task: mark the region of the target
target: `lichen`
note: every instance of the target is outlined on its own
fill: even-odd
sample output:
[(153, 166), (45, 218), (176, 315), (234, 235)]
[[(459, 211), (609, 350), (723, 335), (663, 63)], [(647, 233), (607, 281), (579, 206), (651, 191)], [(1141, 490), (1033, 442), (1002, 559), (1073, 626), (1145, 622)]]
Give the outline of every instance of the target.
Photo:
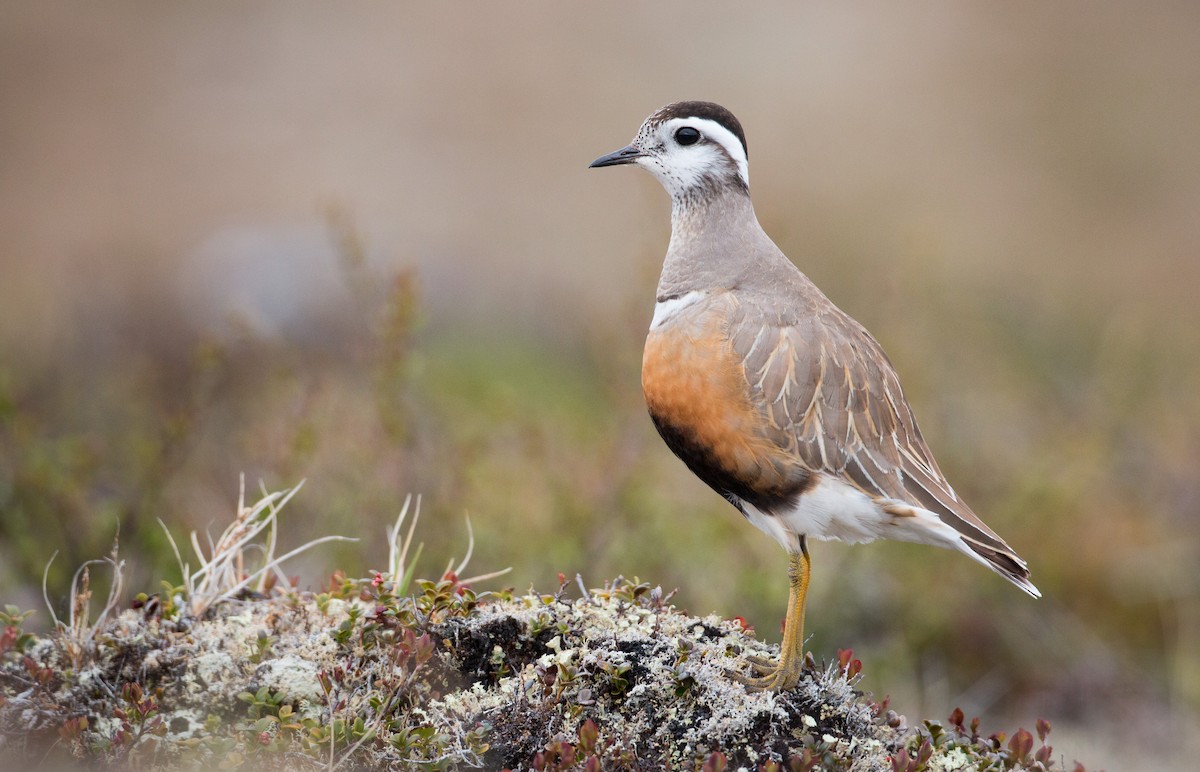
[[(702, 768), (709, 769), (944, 770), (992, 764), (1008, 769), (1055, 769), (1045, 738), (1049, 723), (1039, 722), (1039, 750), (1028, 732), (984, 738), (956, 712), (946, 727), (933, 721), (907, 731), (900, 717), (858, 690), (861, 664), (845, 651), (828, 665), (811, 664), (799, 687), (786, 693), (750, 693), (728, 674), (748, 671), (747, 656), (776, 657), (776, 648), (757, 640), (741, 624), (713, 616), (698, 618), (677, 611), (658, 587), (620, 579), (581, 593), (478, 594), (451, 572), (438, 581), (415, 581), (407, 594), (385, 576), (354, 580), (337, 575), (326, 593), (302, 593), (289, 589), (220, 604), (197, 616), (165, 619), (149, 604), (114, 615), (95, 636), (96, 647), (79, 669), (69, 667), (67, 629), (38, 640), (23, 633), (21, 646), (0, 652), (0, 726), (5, 760), (15, 764), (47, 757), (55, 763), (133, 765), (143, 768), (325, 768), (331, 762), (356, 769), (435, 768), (589, 769)], [(19, 640), (10, 628), (2, 640)]]
[[(818, 728), (840, 745), (853, 769), (888, 769), (883, 749), (898, 742), (893, 732), (874, 723), (869, 704), (835, 668), (817, 670), (792, 694), (749, 693), (727, 674), (746, 669), (745, 654), (770, 656), (773, 649), (748, 636), (740, 625), (715, 617), (696, 619), (654, 599), (647, 586), (618, 583), (576, 599), (531, 595), (488, 605), (472, 618), (454, 620), (438, 629), (449, 651), (462, 651), (464, 643), (504, 654), (490, 657), (492, 672), (482, 672), (473, 686), (436, 699), (429, 705), (440, 729), (450, 736), (463, 736), (474, 729), (491, 727), (488, 761), (497, 766), (517, 766), (526, 747), (576, 736), (585, 722), (594, 721), (607, 748), (605, 762), (634, 758), (674, 767), (695, 766), (715, 751), (723, 751), (734, 763), (753, 766), (771, 760), (781, 763), (801, 752)], [(508, 715), (553, 713), (534, 742), (523, 722), (515, 727), (522, 742), (509, 746)], [(479, 640), (478, 630), (518, 630), (505, 641)]]

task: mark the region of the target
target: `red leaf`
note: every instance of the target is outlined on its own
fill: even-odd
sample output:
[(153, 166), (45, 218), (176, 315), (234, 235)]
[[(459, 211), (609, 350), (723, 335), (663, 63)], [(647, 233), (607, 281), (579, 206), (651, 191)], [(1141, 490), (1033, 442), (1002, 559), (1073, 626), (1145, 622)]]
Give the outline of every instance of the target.
[(593, 720), (588, 718), (580, 728), (578, 734), (580, 748), (585, 755), (591, 755), (594, 751), (599, 734), (597, 726)]
[(1008, 747), (1016, 757), (1018, 761), (1023, 761), (1027, 758), (1033, 747), (1033, 735), (1026, 730), (1022, 728), (1016, 732), (1008, 743)]
[(727, 757), (722, 753), (718, 751), (713, 751), (705, 761), (702, 767), (702, 772), (724, 772), (727, 766)]

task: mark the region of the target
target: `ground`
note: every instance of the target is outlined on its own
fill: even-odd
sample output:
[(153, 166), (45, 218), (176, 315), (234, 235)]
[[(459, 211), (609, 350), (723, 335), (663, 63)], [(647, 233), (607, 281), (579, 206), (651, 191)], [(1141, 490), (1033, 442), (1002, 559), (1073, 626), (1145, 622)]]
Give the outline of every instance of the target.
[(897, 714), (856, 689), (860, 664), (846, 651), (828, 665), (813, 663), (802, 685), (790, 693), (749, 693), (727, 673), (748, 671), (745, 655), (776, 656), (775, 648), (758, 640), (736, 620), (690, 616), (673, 608), (660, 588), (619, 578), (596, 590), (564, 585), (551, 594), (475, 593), (451, 572), (438, 581), (416, 581), (408, 593), (385, 574), (355, 581), (337, 574), (323, 593), (276, 588), (227, 600), (189, 617), (186, 602), (146, 596), (99, 627), (65, 626), (42, 639), (23, 633), (15, 609), (7, 614), (0, 674), (0, 758), (143, 768), (324, 768), (651, 769), (655, 768), (901, 770), (1056, 768), (1050, 748), (1026, 732), (984, 739), (958, 715), (909, 730)]

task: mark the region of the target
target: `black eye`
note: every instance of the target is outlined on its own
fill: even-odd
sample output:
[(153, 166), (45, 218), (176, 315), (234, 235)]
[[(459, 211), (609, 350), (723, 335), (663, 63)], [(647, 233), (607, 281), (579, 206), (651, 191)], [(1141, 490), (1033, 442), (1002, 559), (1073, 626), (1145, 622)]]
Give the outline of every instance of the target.
[(694, 144), (700, 140), (701, 134), (698, 130), (692, 127), (685, 126), (680, 128), (676, 131), (674, 136), (676, 141), (683, 146), (688, 146)]

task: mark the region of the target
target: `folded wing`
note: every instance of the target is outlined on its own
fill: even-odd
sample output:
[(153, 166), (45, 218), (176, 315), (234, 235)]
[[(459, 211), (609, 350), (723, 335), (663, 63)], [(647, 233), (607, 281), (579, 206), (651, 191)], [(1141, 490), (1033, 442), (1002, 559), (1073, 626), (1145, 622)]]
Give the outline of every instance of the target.
[(884, 509), (906, 504), (932, 513), (962, 536), (967, 545), (994, 569), (1029, 591), (1025, 564), (1008, 545), (973, 513), (948, 484), (927, 446), (901, 388), (895, 370), (877, 342), (863, 327), (829, 303), (797, 319), (743, 303), (737, 307), (728, 330), (731, 344), (744, 363), (745, 374), (752, 396), (768, 418), (773, 438), (813, 473), (833, 475), (880, 501)]

